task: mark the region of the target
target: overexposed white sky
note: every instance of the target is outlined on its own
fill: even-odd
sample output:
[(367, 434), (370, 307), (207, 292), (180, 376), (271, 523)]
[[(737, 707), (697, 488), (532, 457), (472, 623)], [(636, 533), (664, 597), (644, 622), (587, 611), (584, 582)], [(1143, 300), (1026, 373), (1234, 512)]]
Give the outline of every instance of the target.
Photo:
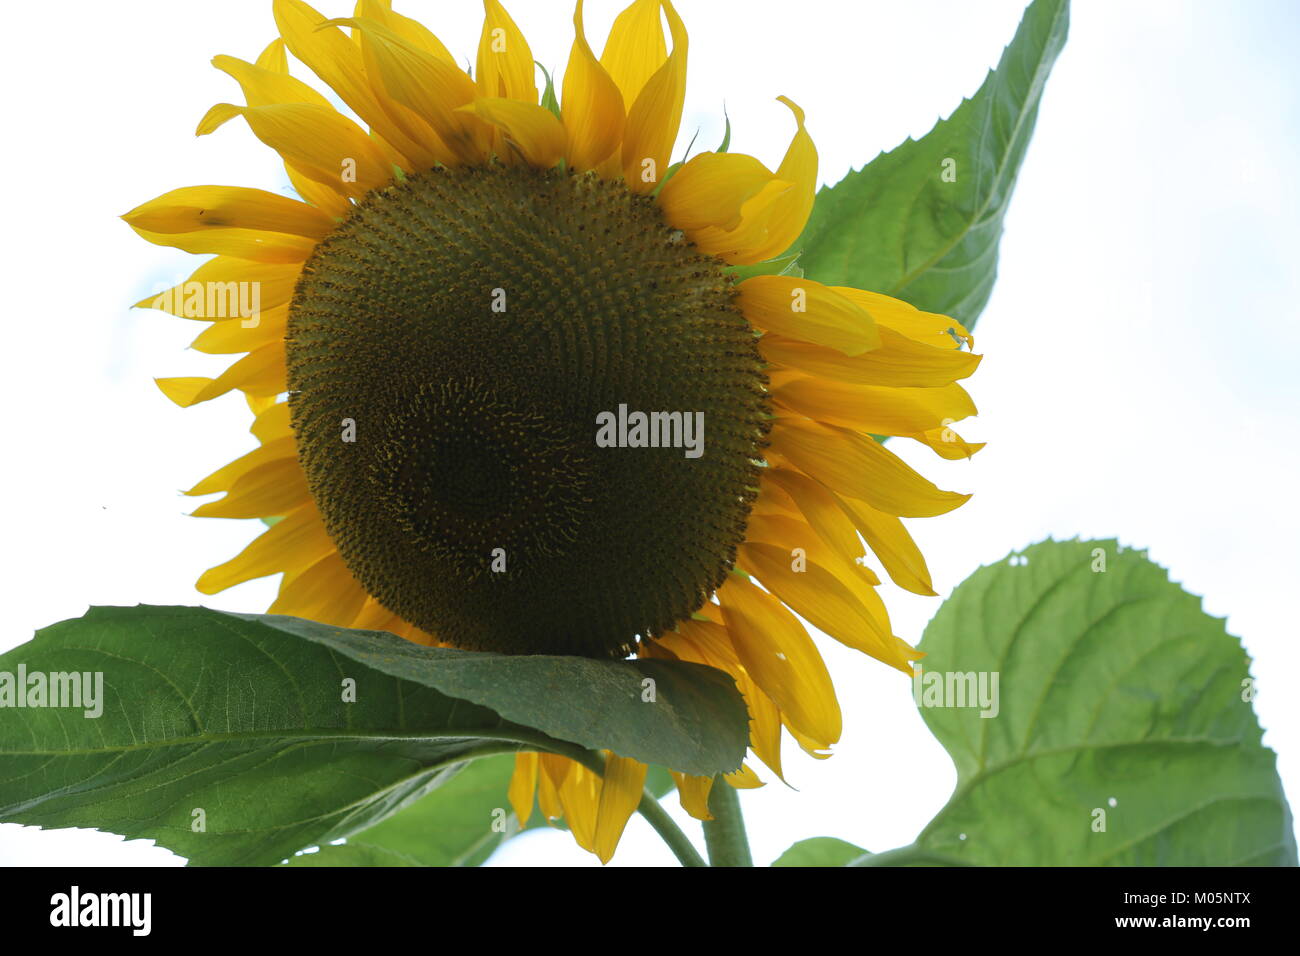
[[(1300, 791), (1300, 710), (1287, 682), (1300, 666), (1294, 607), (1300, 516), (1291, 488), (1300, 471), (1294, 421), (1300, 395), (1300, 298), (1297, 185), (1300, 7), (1285, 0), (1079, 0), (1068, 43), (1049, 83), (1002, 241), (999, 283), (975, 333), (985, 361), (968, 385), (982, 413), (962, 434), (990, 445), (971, 462), (942, 462), (926, 450), (890, 443), (943, 487), (976, 494), (952, 516), (909, 522), (943, 594), (980, 566), (1044, 537), (1112, 537), (1145, 549), (1244, 639), (1260, 687), (1255, 706), (1292, 798)], [(215, 373), (223, 359), (185, 350), (198, 326), (129, 304), (187, 275), (199, 259), (142, 242), (116, 216), (169, 188), (210, 182), (288, 191), (278, 159), (237, 122), (198, 140), (192, 130), (211, 103), (238, 99), (234, 82), (207, 64), (215, 53), (251, 58), (275, 35), (269, 0), (138, 0), (110, 5), (86, 0), (52, 9), (28, 3), (6, 11), (11, 45), (2, 60), (8, 132), (0, 172), (7, 187), (7, 346), (0, 380), (8, 439), (1, 484), (6, 505), (1, 650), (93, 604), (193, 604), (260, 612), (272, 601), (275, 579), (262, 579), (206, 599), (192, 588), (202, 570), (238, 552), (258, 530), (252, 522), (194, 519), (179, 490), (252, 447), (247, 408), (236, 394), (184, 411), (158, 393), (152, 377)], [(911, 135), (920, 136), (977, 88), (1019, 23), (1021, 0), (676, 0), (690, 33), (689, 91), (680, 147), (699, 129), (698, 151), (720, 142), (724, 101), (733, 125), (732, 148), (777, 164), (792, 132), (782, 93), (805, 107), (826, 183)], [(822, 642), (845, 712), (845, 734), (831, 760), (816, 762), (788, 747), (788, 788), (777, 782), (743, 797), (756, 862), (767, 864), (798, 838), (832, 834), (877, 851), (908, 843), (948, 798), (956, 774), (920, 719), (903, 676), (826, 640)], [(167, 850), (105, 834), (0, 826), (0, 865), (177, 864)], [(508, 1), (538, 60), (561, 72), (573, 37), (569, 0)], [(472, 59), (482, 18), (475, 0), (397, 0), (398, 11), (425, 21), (458, 57)], [(536, 832), (511, 842), (494, 863), (598, 865), (565, 834)], [(898, 633), (915, 643), (939, 602), (884, 588)], [(612, 865), (672, 864), (656, 836), (635, 817)], [(587, 0), (587, 32), (598, 49), (620, 0)], [(321, 1), (323, 13), (349, 16), (351, 3)]]

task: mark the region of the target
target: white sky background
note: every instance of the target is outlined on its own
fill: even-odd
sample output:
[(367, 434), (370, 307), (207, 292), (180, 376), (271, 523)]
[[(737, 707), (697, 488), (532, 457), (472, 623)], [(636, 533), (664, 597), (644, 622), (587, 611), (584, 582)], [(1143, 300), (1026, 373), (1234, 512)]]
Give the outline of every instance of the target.
[[(1002, 239), (999, 283), (975, 333), (985, 361), (968, 385), (982, 413), (962, 434), (991, 443), (973, 462), (943, 462), (926, 450), (890, 443), (942, 486), (976, 495), (953, 515), (909, 522), (943, 595), (979, 566), (1044, 537), (1111, 537), (1146, 549), (1246, 642), (1261, 689), (1255, 704), (1293, 800), (1300, 791), (1300, 722), (1290, 681), (1300, 665), (1294, 609), (1300, 517), (1296, 504), (1297, 306), (1298, 4), (1260, 0), (1239, 3), (1078, 0), (1067, 46), (1052, 75)], [(212, 102), (241, 101), (234, 82), (207, 64), (219, 52), (251, 59), (274, 35), (269, 0), (134, 3), (18, 4), (7, 10), (9, 46), (2, 61), (9, 133), (0, 168), (7, 189), (5, 362), (0, 380), (8, 439), (0, 484), (6, 505), (1, 650), (93, 604), (200, 604), (245, 612), (265, 610), (276, 584), (267, 578), (206, 599), (192, 588), (200, 572), (238, 552), (259, 530), (254, 522), (187, 518), (196, 503), (179, 490), (252, 447), (247, 408), (237, 394), (182, 411), (155, 389), (153, 376), (215, 375), (224, 360), (185, 349), (201, 325), (128, 305), (190, 273), (199, 258), (146, 244), (115, 217), (172, 187), (213, 182), (288, 191), (278, 159), (237, 122), (198, 140), (192, 130)], [(690, 33), (689, 91), (679, 151), (698, 127), (697, 151), (720, 142), (724, 100), (733, 124), (732, 148), (777, 164), (793, 129), (780, 93), (805, 107), (826, 183), (930, 126), (977, 88), (1019, 22), (1021, 0), (873, 2), (677, 0)], [(908, 843), (948, 798), (956, 774), (916, 712), (905, 677), (825, 639), (822, 643), (845, 711), (845, 735), (831, 760), (815, 762), (788, 746), (788, 788), (777, 782), (743, 796), (756, 863), (768, 863), (795, 839), (833, 834), (878, 851)], [(174, 864), (182, 861), (158, 847), (89, 831), (51, 831), (0, 824), (0, 864)], [(562, 72), (572, 38), (569, 0), (515, 0), (507, 4), (541, 62)], [(482, 16), (474, 0), (398, 0), (398, 10), (425, 21), (459, 57), (473, 57)], [(494, 863), (595, 865), (567, 834), (539, 832), (512, 842)], [(939, 603), (885, 586), (898, 633), (915, 643)], [(636, 817), (612, 865), (672, 864), (671, 855)], [(620, 0), (588, 0), (587, 32), (598, 49)], [(348, 16), (351, 3), (321, 2), (323, 13)]]

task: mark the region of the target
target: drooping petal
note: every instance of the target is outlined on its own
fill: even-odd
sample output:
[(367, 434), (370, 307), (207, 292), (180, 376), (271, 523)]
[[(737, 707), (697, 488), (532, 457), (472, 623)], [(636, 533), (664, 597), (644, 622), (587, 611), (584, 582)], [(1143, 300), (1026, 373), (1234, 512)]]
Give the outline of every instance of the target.
[(514, 772), (508, 787), (507, 796), (521, 828), (526, 825), (533, 811), (539, 771), (539, 755), (533, 751), (516, 754)]
[(897, 516), (926, 517), (947, 513), (963, 504), (971, 496), (941, 490), (916, 472), (876, 441), (845, 429), (813, 422), (778, 418), (769, 434), (772, 446), (799, 468), (837, 493), (864, 500), (880, 511)]
[(755, 262), (767, 260), (785, 252), (803, 231), (815, 199), (818, 164), (817, 150), (804, 127), (804, 111), (786, 97), (778, 97), (789, 108), (796, 118), (797, 131), (776, 174), (779, 180), (795, 184), (793, 188), (772, 198), (770, 209), (765, 212), (767, 239), (752, 252)]
[(895, 584), (913, 593), (928, 596), (936, 596), (931, 577), (923, 555), (898, 517), (877, 510), (865, 502), (846, 496), (836, 496), (841, 507), (854, 523)]
[(641, 801), (648, 767), (644, 763), (607, 752), (603, 778), (600, 784), (600, 794), (595, 832), (593, 842), (596, 855), (603, 863), (607, 863), (612, 857), (628, 820)]
[(786, 719), (827, 747), (838, 740), (841, 732), (841, 716), (831, 680), (820, 654), (802, 626), (779, 600), (741, 577), (733, 575), (717, 593), (725, 622), (742, 665), (760, 687), (774, 700)]
[(273, 459), (257, 465), (235, 480), (226, 495), (221, 499), (202, 505), (192, 513), (198, 517), (251, 518), (279, 516), (288, 513), (311, 499), (302, 469), (295, 457)]
[(205, 572), (196, 584), (198, 591), (210, 595), (245, 581), (281, 572), (292, 573), (310, 566), (335, 548), (325, 529), (320, 515), (313, 502), (308, 502), (265, 531), (234, 558)]
[(709, 821), (713, 819), (708, 807), (708, 800), (713, 782), (713, 777), (690, 775), (673, 771), (672, 775), (678, 792), (680, 804), (684, 810), (694, 818), (701, 821)]
[(337, 553), (330, 553), (310, 566), (292, 575), (286, 574), (281, 584), (277, 598), (267, 612), (304, 618), (335, 626), (349, 626), (367, 599), (367, 593), (355, 579)]
[(276, 342), (250, 353), (238, 361), (215, 379), (200, 377), (156, 378), (159, 387), (170, 399), (181, 407), (187, 407), (216, 398), (236, 388), (255, 395), (277, 395), (287, 390), (286, 377), (285, 350), (282, 342)]

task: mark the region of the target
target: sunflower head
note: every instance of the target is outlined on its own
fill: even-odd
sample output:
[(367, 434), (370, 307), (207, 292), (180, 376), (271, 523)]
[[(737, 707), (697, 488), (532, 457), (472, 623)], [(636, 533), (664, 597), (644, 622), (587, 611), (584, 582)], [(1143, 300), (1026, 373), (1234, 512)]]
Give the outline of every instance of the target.
[[(824, 757), (840, 735), (840, 713), (825, 665), (803, 622), (908, 674), (916, 652), (892, 632), (866, 548), (897, 586), (933, 595), (926, 564), (899, 518), (941, 515), (968, 497), (936, 488), (871, 436), (902, 436), (952, 459), (975, 453), (950, 427), (976, 410), (959, 382), (979, 364), (962, 326), (878, 293), (819, 284), (779, 259), (801, 234), (814, 201), (818, 157), (797, 105), (791, 147), (775, 170), (746, 154), (707, 151), (673, 164), (686, 86), (687, 32), (669, 0), (636, 0), (618, 16), (599, 59), (584, 36), (581, 1), (559, 98), (538, 92), (532, 50), (499, 1), (489, 0), (474, 70), (466, 72), (431, 31), (378, 0), (359, 0), (353, 18), (331, 20), (300, 0), (273, 0), (278, 37), (252, 62), (222, 55), (213, 62), (239, 84), (245, 104), (216, 104), (198, 124), (205, 135), (238, 118), (281, 156), (299, 201), (256, 188), (202, 186), (168, 192), (124, 217), (145, 239), (215, 256), (179, 287), (140, 303), (209, 323), (194, 344), (201, 352), (244, 355), (220, 376), (159, 379), (163, 392), (183, 406), (242, 390), (255, 412), (256, 449), (190, 488), (191, 495), (226, 494), (198, 508), (200, 516), (277, 519), (243, 553), (201, 576), (205, 594), (263, 575), (283, 574), (273, 611), (477, 650), (605, 656), (635, 653), (708, 664), (731, 673), (750, 707), (752, 753), (780, 776), (782, 729), (809, 753)], [(646, 767), (609, 753), (604, 777), (558, 756), (521, 755), (510, 798), (525, 821), (536, 798), (547, 817), (566, 816), (577, 840), (607, 859), (639, 795)], [(287, 49), (343, 100), (360, 125), (288, 70)], [(705, 818), (710, 780), (675, 775), (684, 806)], [(226, 291), (254, 287), (255, 315)], [(748, 766), (727, 778), (734, 787), (760, 783)]]

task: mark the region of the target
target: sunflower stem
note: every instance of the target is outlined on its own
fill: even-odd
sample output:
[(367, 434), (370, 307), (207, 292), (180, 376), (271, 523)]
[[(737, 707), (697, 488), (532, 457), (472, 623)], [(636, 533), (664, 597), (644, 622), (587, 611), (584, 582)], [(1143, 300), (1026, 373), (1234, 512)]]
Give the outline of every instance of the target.
[(703, 822), (703, 827), (710, 865), (716, 867), (752, 867), (753, 863), (740, 804), (738, 792), (721, 775), (717, 775), (710, 790), (708, 808), (714, 819)]
[(682, 865), (688, 867), (704, 867), (708, 865), (700, 855), (690, 840), (671, 818), (651, 792), (647, 788), (638, 807), (638, 811), (660, 836)]

